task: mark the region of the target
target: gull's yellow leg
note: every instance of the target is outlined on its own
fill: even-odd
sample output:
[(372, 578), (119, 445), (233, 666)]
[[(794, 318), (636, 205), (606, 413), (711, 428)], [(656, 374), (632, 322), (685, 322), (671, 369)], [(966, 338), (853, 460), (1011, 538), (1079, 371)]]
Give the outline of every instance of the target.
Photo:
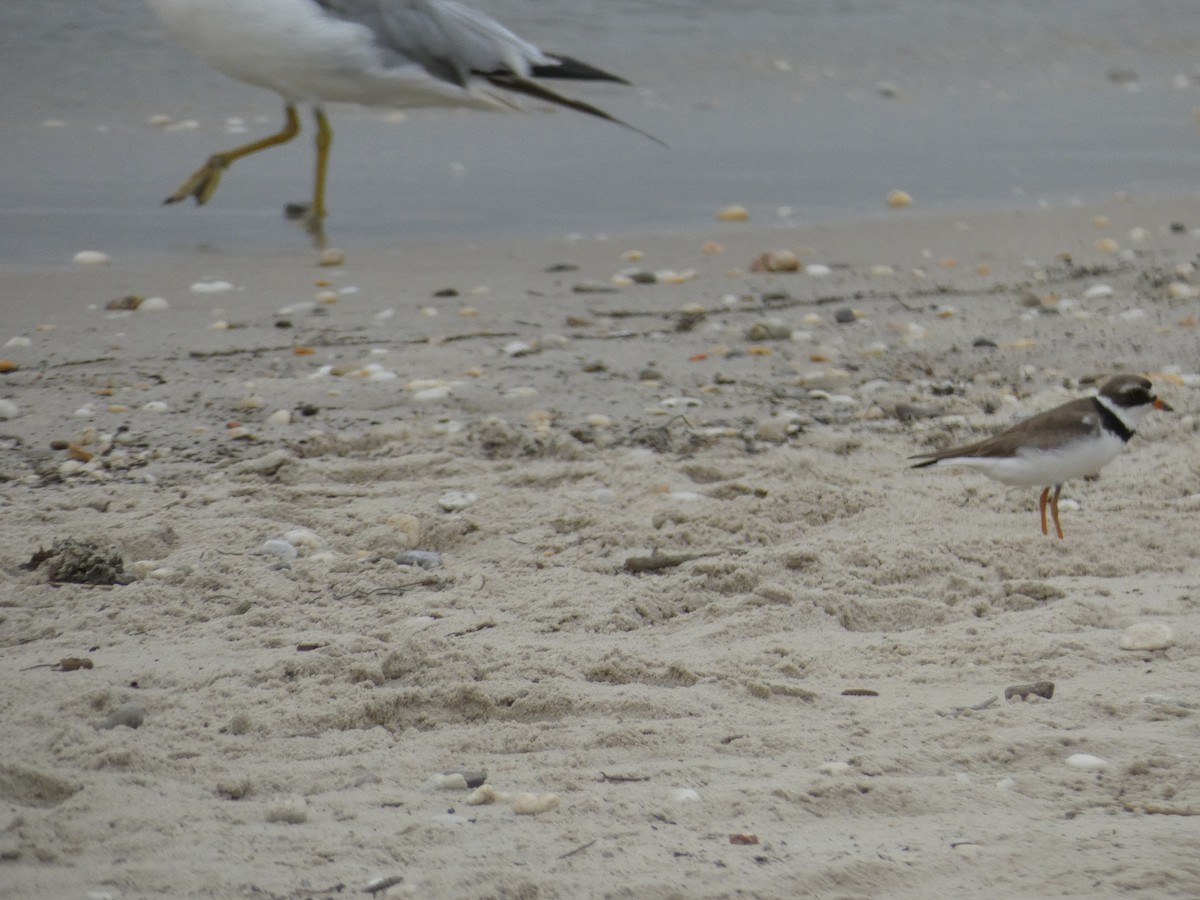
[(317, 124), (316, 145), (316, 167), (313, 200), (310, 212), (310, 227), (315, 224), (319, 227), (326, 215), (325, 192), (328, 163), (333, 136), (332, 129), (322, 109), (318, 106), (313, 113)]
[(325, 238), (323, 224), (326, 216), (325, 195), (328, 163), (333, 136), (332, 129), (321, 107), (314, 107), (314, 113), (317, 129), (315, 140), (316, 162), (313, 195), (311, 204), (289, 204), (285, 210), (287, 218), (304, 222), (307, 231), (312, 235), (317, 246), (325, 247)]
[(212, 196), (219, 185), (222, 172), (238, 159), (291, 140), (300, 132), (299, 118), (294, 106), (288, 104), (285, 108), (287, 117), (284, 126), (280, 131), (248, 144), (214, 154), (181, 185), (178, 190), (164, 201), (168, 204), (180, 202), (190, 196), (195, 198), (198, 205), (206, 203)]

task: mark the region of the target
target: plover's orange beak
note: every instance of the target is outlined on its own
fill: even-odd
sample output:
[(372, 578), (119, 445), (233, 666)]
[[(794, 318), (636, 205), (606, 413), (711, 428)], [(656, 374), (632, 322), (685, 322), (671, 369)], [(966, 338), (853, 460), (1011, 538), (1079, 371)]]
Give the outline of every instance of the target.
[(1173, 411), (1174, 408), (1161, 399), (1156, 397), (1153, 401), (1153, 408), (1164, 411)]

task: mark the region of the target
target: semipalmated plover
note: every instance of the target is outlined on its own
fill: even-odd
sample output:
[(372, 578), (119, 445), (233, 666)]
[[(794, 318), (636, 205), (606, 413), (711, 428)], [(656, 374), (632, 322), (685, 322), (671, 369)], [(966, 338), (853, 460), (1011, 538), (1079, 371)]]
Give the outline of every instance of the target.
[(1039, 501), (1043, 534), (1048, 534), (1046, 511), (1048, 504), (1058, 537), (1064, 538), (1059, 520), (1058, 501), (1064, 483), (1072, 478), (1094, 475), (1118, 454), (1134, 433), (1143, 416), (1152, 409), (1171, 411), (1171, 407), (1153, 394), (1151, 381), (1138, 375), (1119, 375), (1106, 382), (1096, 395), (1073, 400), (1032, 417), (979, 442), (930, 453), (915, 454), (911, 459), (923, 459), (913, 467), (948, 465), (975, 469), (999, 482), (1014, 486), (1045, 486)]

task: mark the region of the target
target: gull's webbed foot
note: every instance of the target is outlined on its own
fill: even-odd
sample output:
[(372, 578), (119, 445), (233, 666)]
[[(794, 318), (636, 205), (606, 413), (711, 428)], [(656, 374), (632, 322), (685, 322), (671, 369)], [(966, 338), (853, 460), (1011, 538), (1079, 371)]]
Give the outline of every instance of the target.
[(313, 238), (314, 246), (318, 249), (325, 249), (327, 241), (324, 229), (325, 212), (314, 210), (312, 204), (296, 203), (288, 203), (284, 209), (284, 215), (290, 221), (294, 221), (302, 225), (307, 233)]
[(222, 173), (230, 166), (231, 160), (224, 154), (214, 154), (198, 169), (171, 195), (165, 200), (163, 204), (174, 204), (193, 197), (198, 205), (204, 205), (213, 195), (219, 186)]

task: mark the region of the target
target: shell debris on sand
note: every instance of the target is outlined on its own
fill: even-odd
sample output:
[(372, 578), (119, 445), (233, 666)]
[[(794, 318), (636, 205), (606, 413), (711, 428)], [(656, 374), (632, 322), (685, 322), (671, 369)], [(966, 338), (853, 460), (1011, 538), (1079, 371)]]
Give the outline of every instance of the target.
[(1102, 758), (1094, 755), (1083, 753), (1079, 753), (1071, 755), (1064, 762), (1069, 766), (1087, 771), (1101, 771), (1110, 767), (1110, 763)]
[(1164, 650), (1170, 648), (1174, 643), (1172, 629), (1164, 623), (1148, 622), (1133, 624), (1125, 628), (1122, 632), (1118, 642), (1118, 647), (1123, 650), (1145, 651)]
[(111, 258), (108, 254), (98, 251), (92, 251), (86, 250), (77, 252), (73, 257), (73, 261), (78, 264), (85, 265), (106, 265), (112, 262)]
[(798, 256), (790, 250), (784, 249), (776, 249), (759, 253), (750, 263), (749, 270), (756, 273), (767, 272), (771, 273), (790, 272), (799, 272), (801, 264)]
[(513, 812), (518, 815), (537, 815), (554, 810), (559, 806), (561, 801), (559, 795), (552, 793), (519, 793), (513, 797), (510, 806)]

